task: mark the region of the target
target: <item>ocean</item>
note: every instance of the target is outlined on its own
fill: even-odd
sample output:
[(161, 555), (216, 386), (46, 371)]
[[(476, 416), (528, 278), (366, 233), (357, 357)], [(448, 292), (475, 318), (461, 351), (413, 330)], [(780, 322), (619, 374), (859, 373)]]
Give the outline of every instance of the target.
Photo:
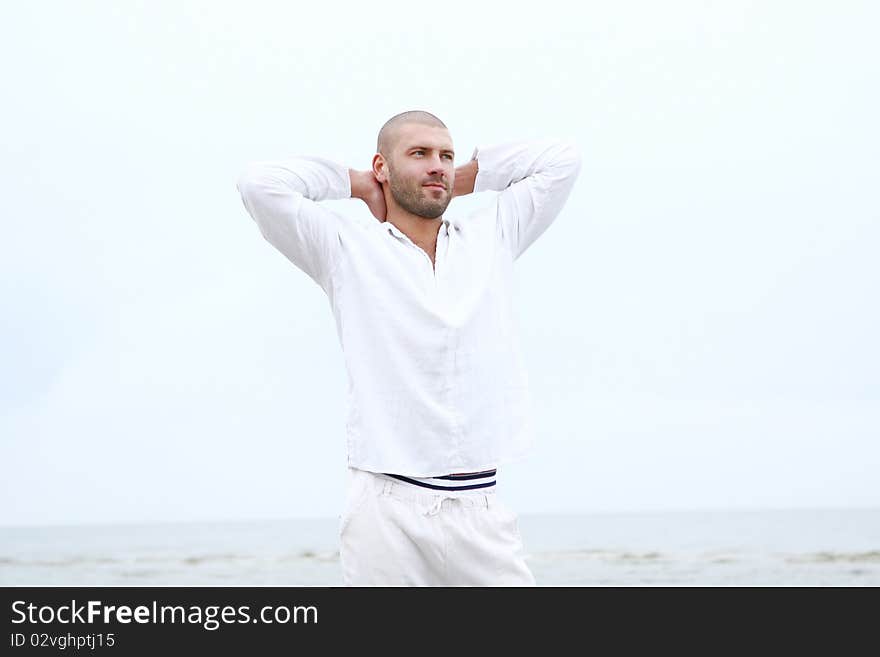
[[(723, 511), (572, 515), (521, 515), (519, 522), (528, 562), (540, 586), (880, 586), (880, 509)], [(337, 540), (337, 518), (221, 522), (0, 528), (0, 585), (117, 585), (121, 586), (197, 585), (342, 586)]]

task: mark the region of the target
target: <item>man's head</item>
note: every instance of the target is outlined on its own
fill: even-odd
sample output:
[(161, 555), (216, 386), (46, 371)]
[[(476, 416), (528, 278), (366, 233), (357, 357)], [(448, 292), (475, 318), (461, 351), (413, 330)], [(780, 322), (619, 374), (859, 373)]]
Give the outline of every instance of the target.
[[(406, 211), (425, 218), (432, 219), (442, 216), (452, 198), (454, 179), (454, 151), (451, 137), (444, 123), (434, 115), (423, 111), (408, 111), (397, 115), (388, 120), (379, 132), (377, 143), (377, 152), (373, 159), (373, 169), (377, 178), (389, 192), (394, 202)], [(428, 186), (429, 183), (439, 184), (443, 187)]]

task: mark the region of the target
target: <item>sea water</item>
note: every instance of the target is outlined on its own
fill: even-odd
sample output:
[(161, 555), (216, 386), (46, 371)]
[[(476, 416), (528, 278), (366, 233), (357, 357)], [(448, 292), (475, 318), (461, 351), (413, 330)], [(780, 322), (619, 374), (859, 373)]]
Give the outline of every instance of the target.
[[(740, 511), (573, 515), (521, 515), (519, 521), (528, 563), (541, 586), (812, 586), (880, 586), (880, 509), (823, 510)], [(337, 537), (338, 518), (224, 522), (0, 528), (0, 585), (227, 585), (342, 586)]]

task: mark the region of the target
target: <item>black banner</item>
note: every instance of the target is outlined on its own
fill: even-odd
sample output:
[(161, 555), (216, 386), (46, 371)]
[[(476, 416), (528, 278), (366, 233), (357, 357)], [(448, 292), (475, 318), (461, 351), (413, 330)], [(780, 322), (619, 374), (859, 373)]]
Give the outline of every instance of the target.
[(363, 643), (363, 648), (404, 647), (453, 643), (452, 650), (493, 647), (498, 639), (518, 641), (533, 638), (597, 647), (610, 641), (617, 648), (643, 644), (677, 646), (693, 642), (707, 632), (723, 645), (768, 646), (775, 639), (789, 647), (800, 639), (822, 646), (823, 632), (843, 622), (846, 634), (835, 633), (828, 646), (837, 649), (871, 627), (869, 610), (876, 608), (876, 589), (639, 588), (432, 588), (138, 587), (3, 587), (4, 655), (67, 652), (119, 655), (202, 653), (215, 650), (244, 654), (310, 648), (329, 649)]

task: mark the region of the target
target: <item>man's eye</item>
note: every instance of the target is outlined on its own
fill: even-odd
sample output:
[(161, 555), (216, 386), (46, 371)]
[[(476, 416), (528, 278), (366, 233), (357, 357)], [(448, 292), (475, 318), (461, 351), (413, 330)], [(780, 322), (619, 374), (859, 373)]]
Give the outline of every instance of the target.
[[(417, 155), (422, 154), (425, 152), (422, 150), (416, 150), (418, 151), (413, 151), (413, 155)], [(442, 155), (450, 160), (454, 159), (452, 155), (450, 154), (444, 154)]]

